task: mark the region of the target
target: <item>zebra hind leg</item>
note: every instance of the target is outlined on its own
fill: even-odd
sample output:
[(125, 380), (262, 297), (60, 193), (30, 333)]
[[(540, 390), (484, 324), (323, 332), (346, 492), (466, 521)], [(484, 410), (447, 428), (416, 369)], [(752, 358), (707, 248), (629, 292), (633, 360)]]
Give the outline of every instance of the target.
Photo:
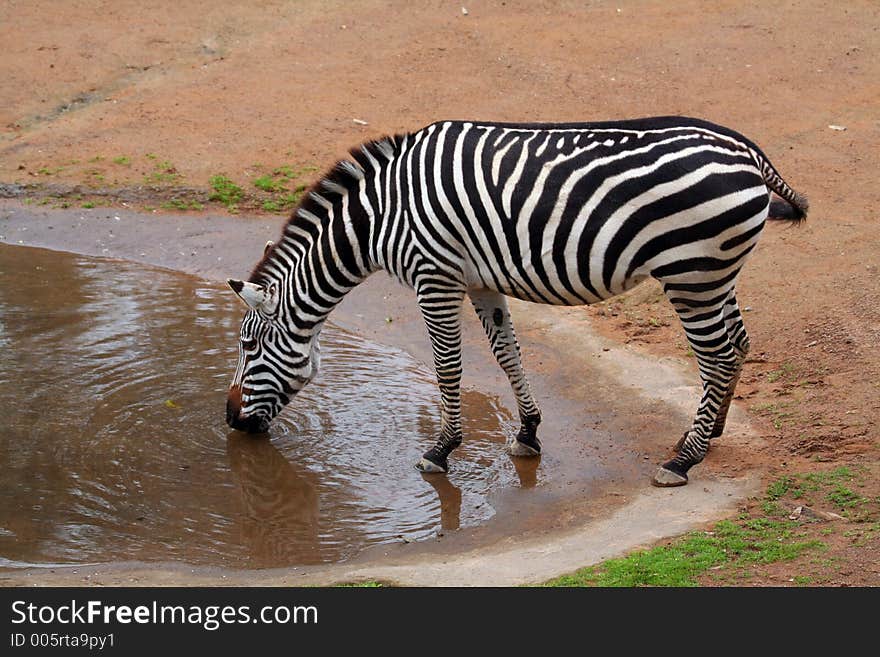
[(505, 296), (497, 292), (483, 289), (469, 291), (472, 303), (486, 333), (493, 353), (499, 365), (505, 371), (515, 396), (521, 421), (521, 425), (517, 436), (508, 445), (508, 452), (515, 456), (538, 456), (541, 452), (541, 443), (537, 436), (537, 428), (541, 421), (541, 413), (532, 395), (529, 384), (522, 367), (520, 349), (515, 334)]
[[(742, 316), (734, 293), (732, 292), (724, 306), (724, 321), (728, 336), (737, 358), (736, 368), (732, 375), (730, 384), (719, 408), (713, 429), (709, 436), (711, 440), (720, 437), (723, 433), (729, 409), (733, 399), (738, 381), (750, 347), (749, 338), (743, 323)], [(690, 432), (685, 432), (673, 449), (678, 453)]]
[(724, 319), (728, 337), (735, 351), (737, 362), (725, 396), (720, 407), (710, 438), (716, 438), (722, 435), (731, 403), (733, 399), (738, 381), (750, 347), (749, 338), (743, 323), (742, 316), (734, 293), (731, 294), (724, 308), (725, 315)]
[(728, 334), (723, 304), (706, 307), (697, 300), (677, 297), (673, 290), (667, 289), (684, 327), (690, 345), (697, 358), (703, 390), (702, 398), (691, 428), (679, 443), (678, 454), (659, 468), (653, 479), (655, 485), (664, 487), (685, 485), (688, 481), (687, 473), (690, 468), (703, 460), (708, 449), (710, 436), (714, 433), (720, 410), (732, 389), (732, 385), (741, 365), (741, 360)]
[(432, 288), (428, 291), (421, 291), (418, 296), (419, 305), (425, 320), (432, 346), (435, 369), (441, 396), (441, 431), (435, 445), (425, 453), (415, 467), (425, 473), (445, 473), (449, 470), (448, 455), (462, 443), (460, 382), (461, 378), (461, 337), (460, 314), (464, 291)]

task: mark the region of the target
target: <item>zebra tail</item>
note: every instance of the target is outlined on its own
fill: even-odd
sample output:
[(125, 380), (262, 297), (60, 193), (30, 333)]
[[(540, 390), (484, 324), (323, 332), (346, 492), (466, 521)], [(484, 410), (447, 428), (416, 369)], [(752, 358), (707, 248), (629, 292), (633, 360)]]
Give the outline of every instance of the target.
[(807, 197), (790, 187), (762, 153), (753, 151), (752, 153), (759, 166), (765, 183), (770, 190), (781, 198), (773, 199), (770, 204), (768, 219), (790, 221), (798, 224), (806, 220), (809, 204)]
[(799, 224), (806, 220), (808, 205), (807, 198), (799, 194), (799, 203), (790, 203), (786, 200), (778, 199), (773, 199), (770, 204), (767, 220), (790, 221)]

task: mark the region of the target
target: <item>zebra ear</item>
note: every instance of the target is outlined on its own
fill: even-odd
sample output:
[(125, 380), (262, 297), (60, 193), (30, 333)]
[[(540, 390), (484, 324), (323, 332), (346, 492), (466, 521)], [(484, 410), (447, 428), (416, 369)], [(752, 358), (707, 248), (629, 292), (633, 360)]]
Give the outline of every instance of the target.
[(264, 249), (264, 255), (274, 246), (274, 242), (270, 240), (266, 242)]
[(249, 282), (231, 279), (227, 279), (227, 284), (248, 307), (255, 310), (259, 309), (265, 302), (267, 298), (265, 287)]

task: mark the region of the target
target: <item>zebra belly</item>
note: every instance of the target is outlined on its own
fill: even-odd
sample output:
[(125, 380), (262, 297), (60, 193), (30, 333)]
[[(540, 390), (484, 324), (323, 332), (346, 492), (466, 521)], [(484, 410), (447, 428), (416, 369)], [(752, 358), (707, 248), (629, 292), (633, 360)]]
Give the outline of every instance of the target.
[[(547, 275), (548, 269), (544, 269), (540, 272), (530, 264), (523, 263), (522, 271), (503, 276), (494, 275), (485, 265), (477, 275), (466, 275), (468, 288), (490, 289), (520, 300), (553, 305), (571, 306), (590, 305), (616, 296), (634, 287), (645, 280), (648, 276), (641, 272), (613, 281), (611, 289), (604, 289), (598, 294), (577, 278), (570, 286), (563, 287), (557, 279), (554, 285), (553, 276), (549, 285), (535, 282), (541, 280), (541, 275)], [(464, 269), (475, 271), (475, 267), (471, 266)], [(594, 268), (600, 263), (593, 263)], [(552, 266), (552, 261), (547, 264)]]

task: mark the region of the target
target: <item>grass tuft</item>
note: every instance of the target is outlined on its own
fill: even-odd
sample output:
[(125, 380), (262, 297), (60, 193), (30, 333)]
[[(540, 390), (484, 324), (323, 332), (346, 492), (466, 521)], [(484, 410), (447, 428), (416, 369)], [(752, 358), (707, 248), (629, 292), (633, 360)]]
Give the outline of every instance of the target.
[(221, 174), (210, 177), (209, 182), (213, 191), (208, 200), (220, 202), (233, 212), (237, 209), (237, 205), (243, 197), (243, 189), (226, 176)]

